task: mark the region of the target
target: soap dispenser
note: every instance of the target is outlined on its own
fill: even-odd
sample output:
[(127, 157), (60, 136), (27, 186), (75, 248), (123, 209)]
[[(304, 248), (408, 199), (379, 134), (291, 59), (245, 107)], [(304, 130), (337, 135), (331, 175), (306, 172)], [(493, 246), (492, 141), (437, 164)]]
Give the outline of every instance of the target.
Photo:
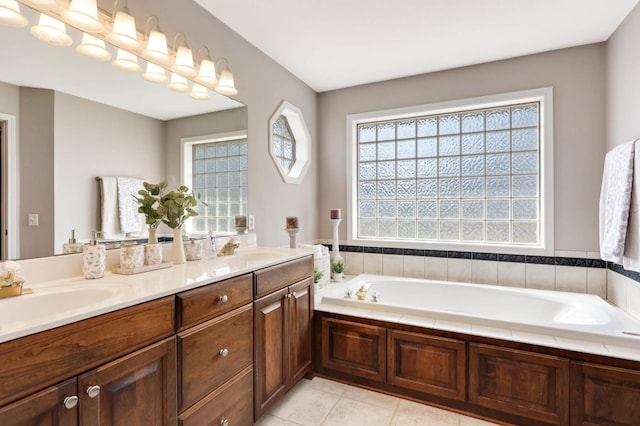
[(83, 272), (86, 279), (96, 279), (104, 276), (106, 260), (106, 248), (104, 244), (97, 244), (97, 238), (98, 232), (93, 230), (91, 239), (88, 245), (84, 245), (83, 252)]
[(83, 248), (84, 244), (80, 243), (77, 242), (75, 236), (75, 230), (71, 230), (71, 237), (68, 242), (63, 244), (63, 254), (79, 253), (83, 252)]

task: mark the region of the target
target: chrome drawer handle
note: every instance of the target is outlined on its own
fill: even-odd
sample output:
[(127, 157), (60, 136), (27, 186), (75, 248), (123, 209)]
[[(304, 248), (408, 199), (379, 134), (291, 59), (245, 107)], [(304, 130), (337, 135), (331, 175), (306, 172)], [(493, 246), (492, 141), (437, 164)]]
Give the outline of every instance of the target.
[(220, 426), (229, 426), (230, 422), (229, 423), (229, 419), (223, 418), (220, 422)]
[(87, 395), (91, 398), (94, 398), (98, 396), (100, 392), (100, 386), (98, 385), (92, 385), (94, 386), (89, 386), (86, 391)]
[(220, 297), (219, 295), (218, 302), (221, 304), (223, 304), (227, 302), (228, 300), (228, 296), (226, 295), (221, 295)]
[(219, 354), (223, 357), (227, 357), (229, 354), (229, 350), (225, 348), (224, 349), (220, 349)]
[(63, 404), (65, 408), (70, 409), (74, 408), (78, 403), (79, 399), (78, 396), (72, 395), (74, 396), (69, 396), (64, 399)]

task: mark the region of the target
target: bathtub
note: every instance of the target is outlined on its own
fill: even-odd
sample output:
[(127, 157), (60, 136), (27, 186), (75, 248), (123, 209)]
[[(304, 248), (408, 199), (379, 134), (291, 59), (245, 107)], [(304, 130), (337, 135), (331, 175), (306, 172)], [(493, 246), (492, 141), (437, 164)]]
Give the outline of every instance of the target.
[[(321, 303), (326, 306), (337, 306), (345, 308), (354, 308), (358, 311), (380, 311), (408, 316), (413, 316), (514, 330), (566, 338), (573, 338), (604, 343), (617, 343), (633, 347), (640, 348), (640, 322), (598, 296), (593, 295), (453, 282), (392, 277), (363, 274), (342, 283), (331, 285), (320, 291)], [(365, 301), (357, 300), (355, 293), (365, 282), (371, 284)], [(376, 291), (379, 295), (377, 302), (372, 301), (372, 296)], [(348, 288), (354, 294), (349, 298), (344, 296)]]

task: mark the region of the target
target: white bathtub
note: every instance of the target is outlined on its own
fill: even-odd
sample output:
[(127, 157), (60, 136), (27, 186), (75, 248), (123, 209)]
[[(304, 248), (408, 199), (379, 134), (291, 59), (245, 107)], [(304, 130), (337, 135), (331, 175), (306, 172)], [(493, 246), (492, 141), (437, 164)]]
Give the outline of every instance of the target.
[[(321, 303), (374, 311), (382, 311), (405, 315), (419, 316), (442, 320), (455, 321), (570, 338), (574, 337), (586, 340), (615, 341), (640, 348), (640, 323), (621, 310), (595, 295), (472, 284), (370, 275), (363, 274), (338, 285), (332, 285), (321, 292)], [(371, 283), (365, 302), (358, 300), (355, 294), (363, 283)], [(373, 302), (371, 297), (374, 292), (379, 292), (379, 302)], [(353, 292), (352, 298), (345, 298), (346, 288)]]

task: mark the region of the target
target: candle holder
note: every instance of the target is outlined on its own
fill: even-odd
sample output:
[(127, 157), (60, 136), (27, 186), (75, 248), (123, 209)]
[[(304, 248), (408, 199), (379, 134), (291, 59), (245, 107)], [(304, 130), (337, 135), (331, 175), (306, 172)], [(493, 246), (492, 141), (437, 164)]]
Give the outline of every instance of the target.
[(333, 243), (332, 250), (330, 255), (331, 271), (331, 275), (332, 281), (342, 281), (344, 273), (344, 260), (339, 252), (339, 230), (338, 232), (339, 225), (342, 221), (342, 219), (336, 219), (332, 218), (330, 221), (333, 227)]
[(290, 228), (288, 227), (284, 229), (289, 233), (289, 240), (290, 248), (297, 248), (296, 235), (299, 232), (300, 228)]
[(246, 233), (247, 227), (242, 227), (236, 226), (235, 228), (238, 235), (242, 235)]

